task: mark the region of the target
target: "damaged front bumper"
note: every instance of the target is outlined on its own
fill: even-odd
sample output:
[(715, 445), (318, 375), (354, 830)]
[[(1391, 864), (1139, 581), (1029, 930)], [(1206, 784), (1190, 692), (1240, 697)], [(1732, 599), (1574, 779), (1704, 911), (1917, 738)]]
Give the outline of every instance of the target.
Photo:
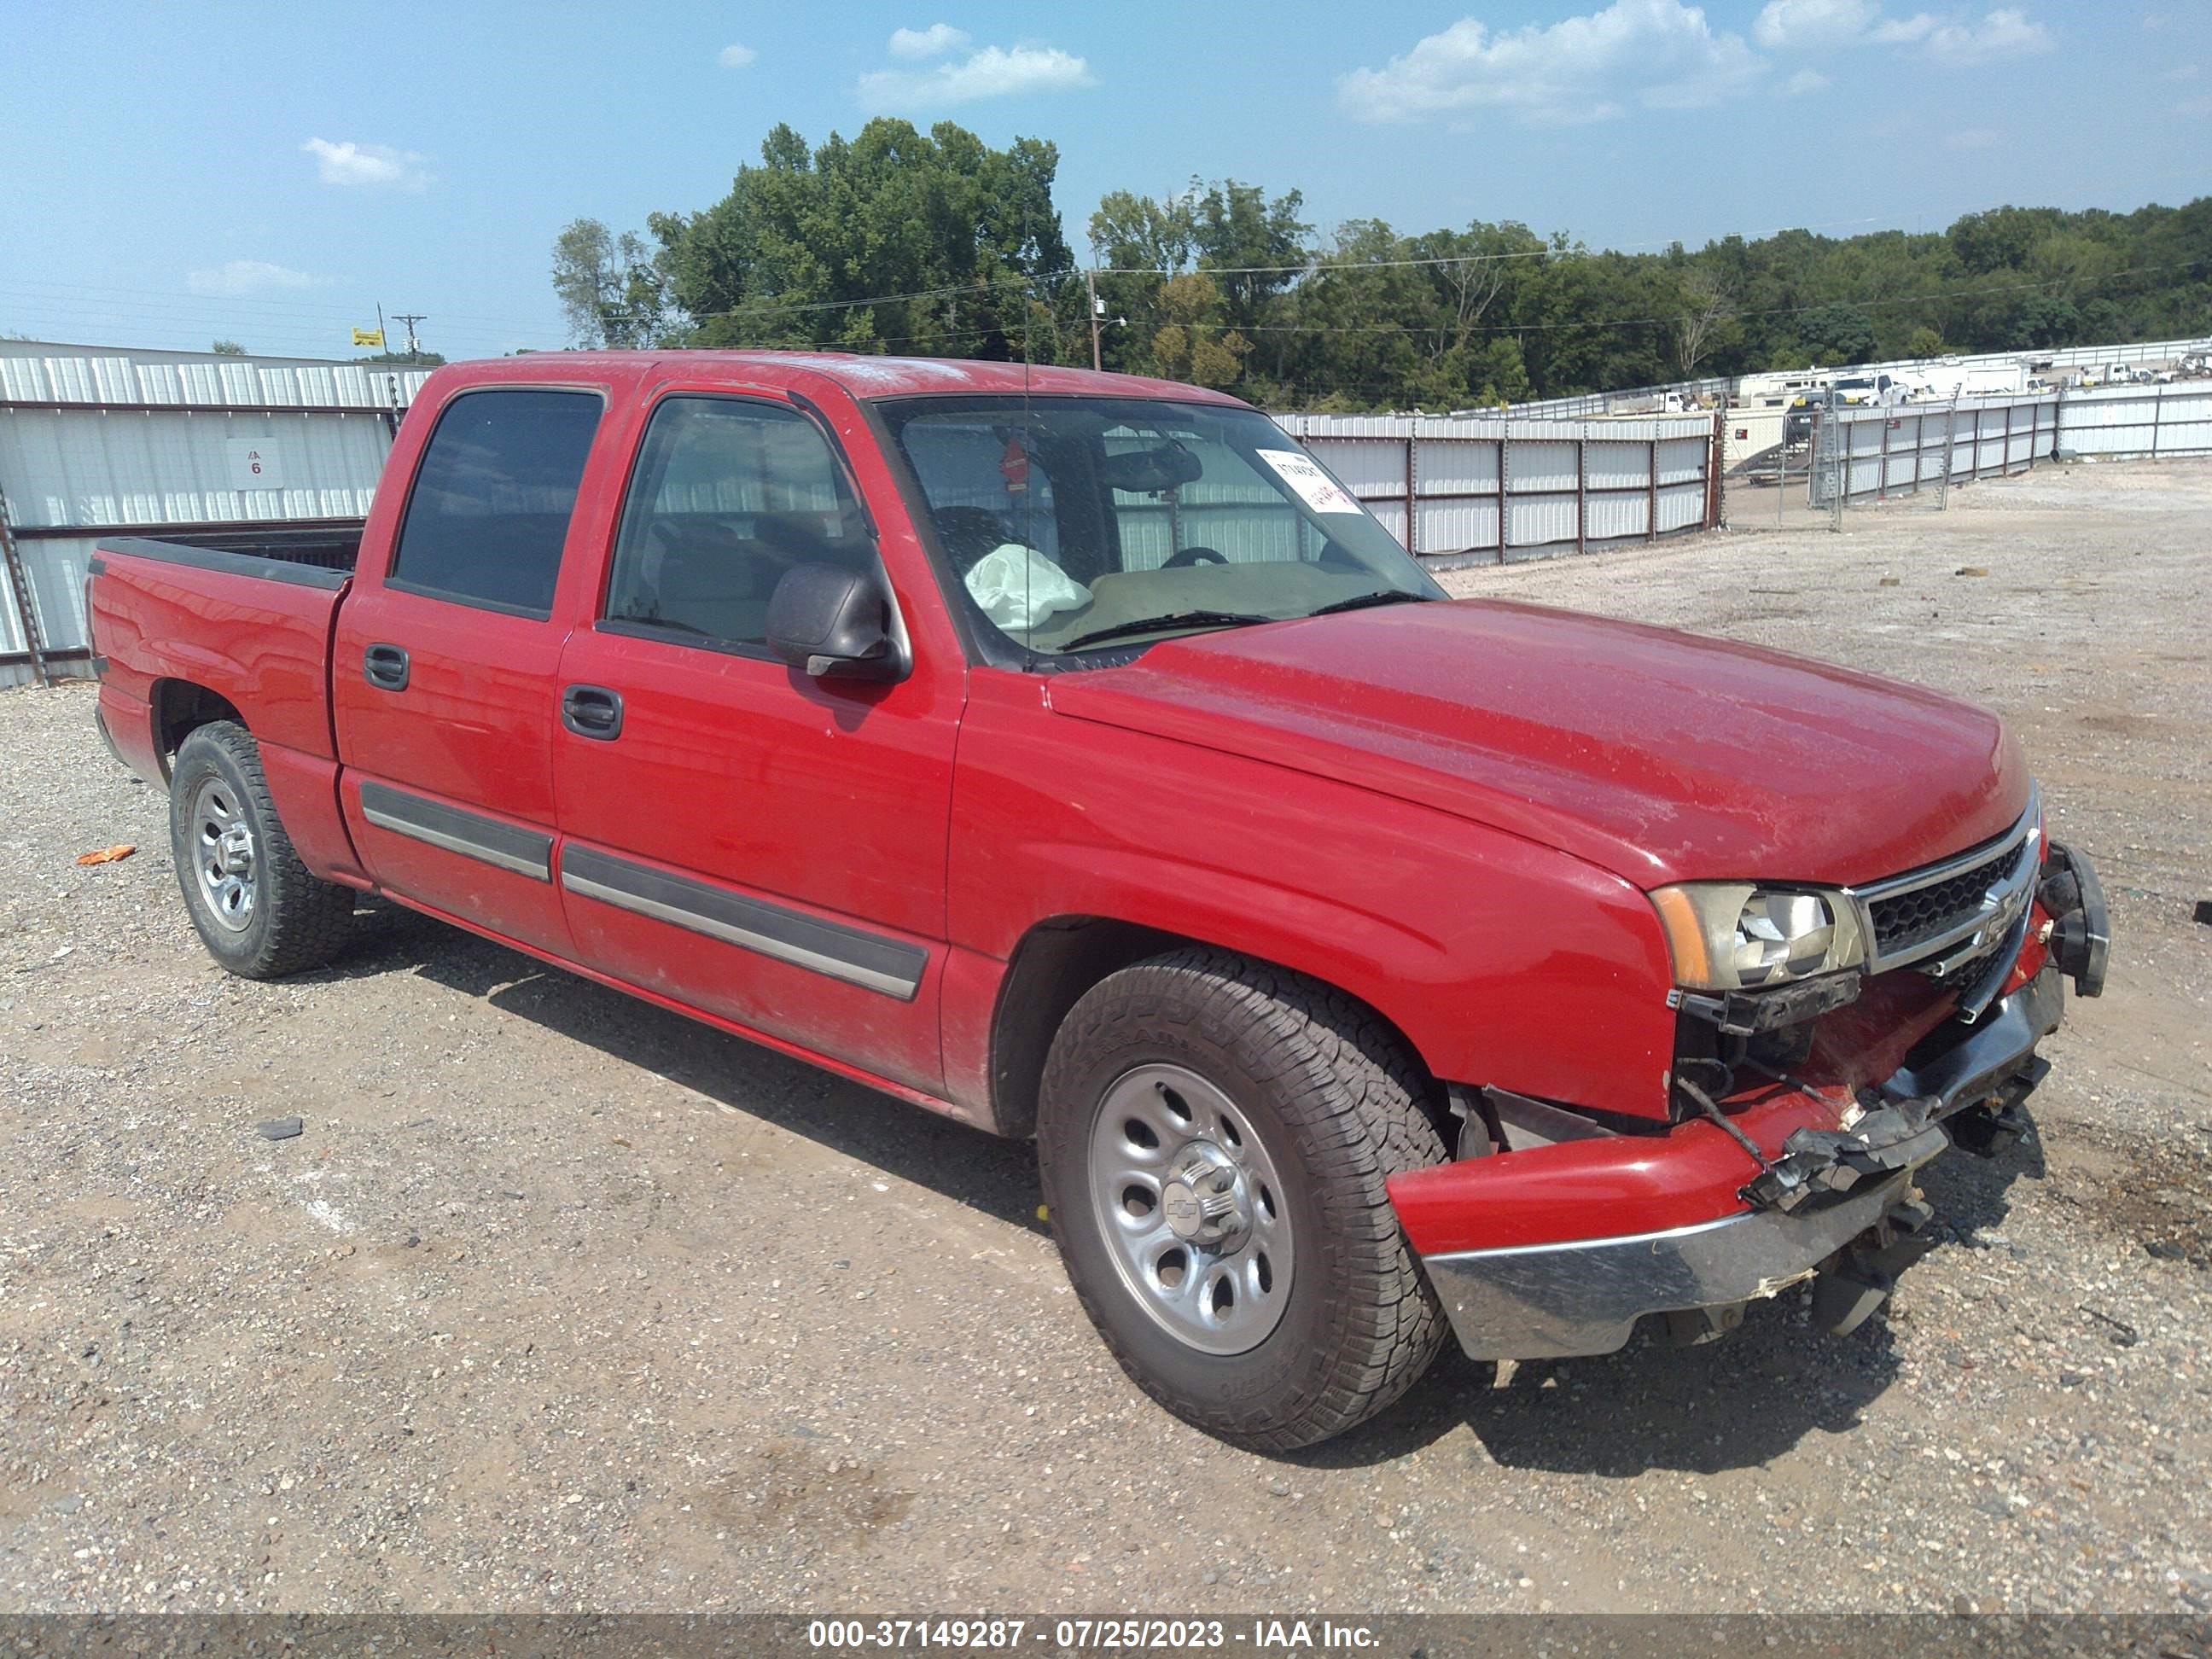
[[(1620, 1349), (1644, 1316), (1711, 1310), (1714, 1330), (1740, 1305), (1808, 1279), (1826, 1264), (1853, 1272), (1850, 1249), (1916, 1231), (1927, 1212), (1911, 1201), (1911, 1172), (1952, 1144), (1942, 1120), (1993, 1102), (2010, 1115), (2042, 1071), (2033, 1048), (2061, 1019), (2065, 997), (2057, 967), (2048, 966), (1996, 1004), (1942, 1054), (1898, 1072), (1839, 1123), (1835, 1100), (1783, 1082), (1730, 1115), (1734, 1129), (1759, 1146), (1763, 1166), (1754, 1170), (1744, 1146), (1714, 1123), (1692, 1120), (1662, 1137), (1617, 1136), (1570, 1141), (1414, 1171), (1390, 1182), (1392, 1199), (1467, 1353), (1495, 1359), (1601, 1354)], [(1559, 1237), (1587, 1217), (1628, 1224), (1599, 1237)], [(1855, 1292), (1833, 1323), (1845, 1328), (1873, 1304)], [(1856, 1285), (1876, 1285), (1880, 1270), (1858, 1267)]]

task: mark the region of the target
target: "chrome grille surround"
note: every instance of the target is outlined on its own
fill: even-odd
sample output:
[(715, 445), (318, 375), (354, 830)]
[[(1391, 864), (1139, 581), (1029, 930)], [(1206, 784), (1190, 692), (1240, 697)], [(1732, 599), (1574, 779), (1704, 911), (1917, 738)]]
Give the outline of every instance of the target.
[(1868, 973), (1876, 974), (1915, 963), (1939, 979), (1985, 954), (2006, 938), (2028, 908), (2039, 877), (2043, 854), (2039, 792), (2033, 786), (2023, 815), (2004, 836), (1939, 862), (1844, 891), (1856, 908), (1869, 950)]

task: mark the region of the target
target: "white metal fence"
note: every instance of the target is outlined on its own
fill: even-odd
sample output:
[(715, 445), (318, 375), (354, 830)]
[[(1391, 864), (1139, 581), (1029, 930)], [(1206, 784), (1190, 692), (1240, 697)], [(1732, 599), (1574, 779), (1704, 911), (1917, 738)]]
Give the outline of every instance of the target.
[(2061, 458), (2154, 459), (2212, 454), (2212, 381), (2197, 380), (2159, 386), (2127, 386), (2071, 392), (2063, 399), (2058, 453)]
[(86, 635), (81, 595), (89, 552), (100, 535), (356, 521), (366, 515), (398, 418), (428, 376), (426, 368), (147, 352), (11, 341), (0, 343), (0, 492), (8, 502), (24, 579), (21, 595), (0, 571), (0, 685), (29, 678), (25, 617), (35, 625), (56, 672), (82, 672)]
[[(86, 643), (80, 602), (86, 559), (99, 534), (356, 521), (365, 514), (390, 441), (390, 410), (412, 401), (427, 372), (358, 365), (125, 353), (0, 342), (0, 486), (11, 505), (28, 591), (19, 597), (0, 575), (0, 685), (28, 678), (21, 616), (26, 601), (59, 671), (80, 672)], [(1433, 568), (1516, 560), (1601, 544), (1670, 535), (1717, 522), (1717, 423), (1706, 414), (1579, 420), (1555, 416), (1606, 402), (1603, 396), (1544, 405), (1551, 417), (1283, 416), (1278, 422), (1310, 446), (1407, 548)], [(1866, 501), (2018, 470), (2052, 458), (2212, 455), (2212, 382), (2193, 381), (1833, 412), (1811, 469), (1814, 501)], [(2080, 361), (2155, 361), (2164, 347), (2148, 344), (2057, 354)], [(1244, 512), (1244, 504), (1194, 498), (1194, 511)]]
[(1565, 422), (1414, 416), (1281, 415), (1274, 418), (1312, 450), (1408, 550), (1434, 568), (1516, 560), (1606, 542), (1650, 538), (1715, 523), (1718, 504), (1714, 473), (1715, 420), (1707, 416)]
[(1808, 497), (1814, 505), (1832, 505), (1838, 489), (1846, 503), (1911, 495), (1928, 489), (2016, 471), (2053, 459), (2057, 451), (2062, 403), (2057, 393), (2027, 397), (1966, 399), (1948, 404), (1843, 409), (1822, 411), (1815, 417)]

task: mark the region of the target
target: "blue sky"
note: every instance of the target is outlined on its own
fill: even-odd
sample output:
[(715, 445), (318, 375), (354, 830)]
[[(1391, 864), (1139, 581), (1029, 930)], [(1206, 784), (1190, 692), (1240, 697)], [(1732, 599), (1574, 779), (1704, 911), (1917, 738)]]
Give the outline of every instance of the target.
[(1167, 192), (1194, 173), (1302, 189), (1316, 225), (1377, 216), (1407, 231), (1505, 217), (1632, 249), (1804, 224), (1839, 234), (1885, 226), (1938, 228), (1962, 212), (2008, 202), (2126, 209), (2212, 191), (2212, 0), (1950, 5), (1944, 0), (1547, 0), (1103, 5), (653, 3), (628, 8), (459, 0), (428, 5), (143, 6), (16, 0), (1, 8), (0, 330), (82, 342), (202, 348), (218, 333), (266, 351), (345, 356), (348, 325), (386, 310), (427, 313), (424, 343), (459, 356), (563, 343), (545, 271), (552, 236), (578, 214), (641, 228), (647, 211), (707, 206), (779, 119), (816, 140), (881, 112), (960, 121), (996, 143), (1025, 134), (1058, 143), (1062, 223), (1080, 256), (1088, 213), (1108, 188)]

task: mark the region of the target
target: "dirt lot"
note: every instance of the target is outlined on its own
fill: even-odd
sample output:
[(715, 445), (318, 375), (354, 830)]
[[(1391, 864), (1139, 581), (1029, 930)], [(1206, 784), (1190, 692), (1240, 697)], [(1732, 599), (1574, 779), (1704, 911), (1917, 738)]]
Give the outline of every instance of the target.
[[(2189, 913), (2212, 889), (2211, 467), (2096, 467), (1973, 487), (1950, 507), (1854, 513), (1846, 534), (1767, 530), (1454, 578), (1455, 586), (1686, 624), (1925, 681), (2001, 708), (2035, 756), (2054, 825), (2094, 854), (2112, 892), (2120, 943), (2108, 997), (2072, 1011), (2029, 1142), (1995, 1165), (1951, 1156), (1926, 1181), (1947, 1231), (1889, 1311), (1844, 1341), (1809, 1334), (1799, 1292), (1759, 1307), (1729, 1342), (1509, 1370), (1451, 1359), (1384, 1420), (1310, 1455), (1274, 1462), (1224, 1449), (1164, 1417), (1121, 1378), (1083, 1320), (1036, 1220), (1037, 1186), (1024, 1148), (999, 1144), (404, 913), (378, 912), (337, 969), (279, 986), (225, 978), (197, 945), (174, 892), (159, 796), (121, 775), (95, 743), (84, 689), (0, 696), (0, 1604), (10, 1608), (1033, 1610), (2034, 1608), (2161, 1611), (2212, 1607), (2212, 1290), (2205, 1224), (2212, 1187), (2212, 933)], [(76, 853), (124, 840), (137, 857), (80, 871)], [(272, 1144), (252, 1126), (296, 1112), (307, 1133)]]

